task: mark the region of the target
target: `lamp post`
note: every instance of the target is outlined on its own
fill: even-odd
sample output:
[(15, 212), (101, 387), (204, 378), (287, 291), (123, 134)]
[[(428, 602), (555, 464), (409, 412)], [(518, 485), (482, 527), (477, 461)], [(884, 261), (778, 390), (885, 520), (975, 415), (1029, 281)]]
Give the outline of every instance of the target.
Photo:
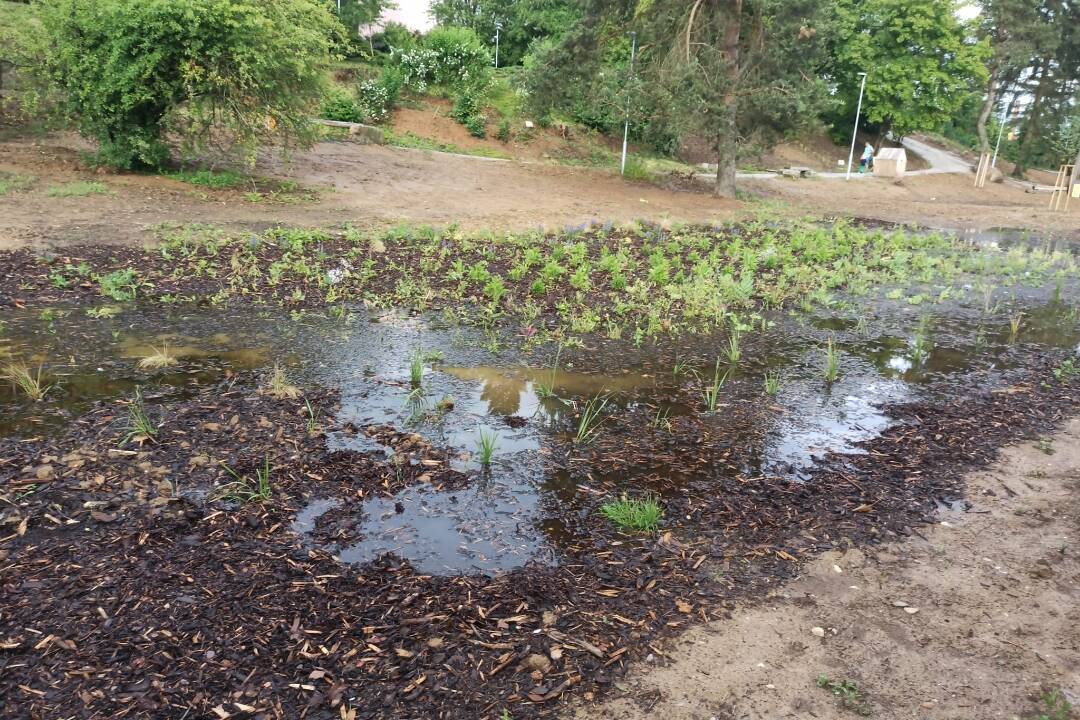
[(622, 146), (622, 151), (620, 169), (620, 174), (625, 176), (625, 168), (627, 156), (628, 130), (630, 110), (630, 82), (632, 81), (636, 48), (636, 32), (631, 31), (630, 34), (632, 41), (632, 45), (628, 80), (626, 104), (624, 123), (624, 136)]
[(859, 120), (861, 113), (861, 106), (866, 83), (867, 75), (866, 71), (858, 73), (862, 78), (852, 139), (847, 168), (846, 179), (851, 179), (851, 173)]
[(495, 38), (495, 56), (494, 61), (496, 70), (499, 66), (498, 62), (499, 54), (499, 41), (501, 26), (501, 22), (496, 21), (495, 26), (496, 31)]
[(999, 128), (999, 132), (996, 143), (991, 166), (992, 168), (996, 167), (996, 161), (998, 157), (1001, 141), (1007, 118), (1008, 109), (1004, 108), (1002, 114)]

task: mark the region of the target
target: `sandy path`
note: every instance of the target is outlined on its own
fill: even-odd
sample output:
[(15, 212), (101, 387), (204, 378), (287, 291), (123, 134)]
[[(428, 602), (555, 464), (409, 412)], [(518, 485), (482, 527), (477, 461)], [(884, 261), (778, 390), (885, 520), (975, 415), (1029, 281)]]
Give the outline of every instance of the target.
[(890, 719), (1035, 718), (1044, 691), (1062, 687), (1075, 703), (1080, 692), (1080, 557), (1077, 553), (1080, 511), (1080, 418), (1051, 440), (1049, 455), (1030, 442), (1007, 448), (997, 465), (968, 477), (971, 512), (947, 512), (943, 524), (918, 530), (923, 539), (822, 556), (795, 581), (778, 590), (765, 604), (735, 611), (733, 618), (689, 631), (670, 650), (670, 663), (643, 663), (625, 679), (610, 701), (577, 707), (577, 720), (616, 719), (715, 720), (797, 718), (839, 719), (859, 716), (814, 682), (821, 675), (854, 682), (865, 692), (871, 716)]

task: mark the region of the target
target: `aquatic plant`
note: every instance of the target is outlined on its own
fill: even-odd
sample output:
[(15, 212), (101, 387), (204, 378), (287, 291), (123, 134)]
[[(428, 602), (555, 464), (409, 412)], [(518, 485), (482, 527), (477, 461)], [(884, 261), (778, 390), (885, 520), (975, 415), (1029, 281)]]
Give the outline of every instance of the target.
[(733, 365), (737, 364), (741, 358), (741, 338), (742, 330), (738, 323), (738, 319), (732, 320), (732, 327), (728, 339), (728, 343), (725, 352), (728, 362)]
[(1009, 322), (1010, 331), (1009, 336), (1009, 342), (1015, 342), (1017, 339), (1022, 326), (1024, 312), (1020, 311), (1010, 317)]
[(497, 447), (498, 439), (498, 433), (481, 427), (479, 434), (477, 453), (479, 463), (485, 467), (490, 467), (494, 453)]
[(270, 482), (271, 468), (268, 457), (264, 457), (263, 467), (256, 468), (254, 478), (239, 475), (235, 470), (225, 463), (220, 464), (235, 480), (222, 486), (213, 494), (213, 498), (246, 504), (252, 502), (265, 502), (271, 498), (271, 486)]
[(708, 413), (715, 413), (718, 403), (720, 392), (727, 380), (729, 373), (727, 369), (721, 372), (721, 359), (718, 357), (715, 364), (713, 377), (704, 388), (702, 394)]
[(410, 362), (410, 382), (413, 387), (418, 387), (422, 384), (423, 376), (423, 356), (420, 350), (416, 350), (411, 357)]
[(764, 388), (766, 393), (771, 396), (776, 396), (779, 391), (781, 383), (781, 373), (779, 369), (773, 369), (771, 370), (766, 370), (764, 374)]
[(839, 376), (839, 353), (835, 346), (833, 338), (829, 337), (825, 350), (825, 360), (824, 377), (827, 383), (833, 383)]
[(123, 446), (135, 441), (139, 444), (156, 441), (158, 433), (158, 427), (150, 419), (146, 412), (140, 388), (136, 387), (132, 400), (128, 402), (127, 412), (128, 416), (127, 433), (119, 445)]
[(560, 358), (563, 347), (561, 342), (558, 347), (554, 362), (547, 382), (537, 381), (535, 384), (535, 393), (539, 399), (546, 399), (555, 397), (554, 387), (559, 365)]
[(157, 370), (176, 365), (178, 362), (177, 357), (169, 351), (168, 344), (164, 343), (160, 349), (152, 346), (150, 354), (140, 359), (137, 365), (139, 369), (146, 370)]
[(578, 444), (587, 444), (592, 441), (600, 425), (603, 421), (601, 414), (608, 404), (609, 397), (597, 395), (586, 402), (582, 409), (574, 441)]
[(916, 329), (913, 337), (911, 351), (911, 361), (916, 366), (921, 366), (929, 356), (932, 347), (924, 330), (921, 327)]
[(317, 413), (311, 404), (309, 399), (305, 398), (305, 409), (307, 416), (306, 427), (309, 435), (314, 434), (317, 429)]
[(22, 363), (12, 363), (4, 366), (3, 370), (0, 374), (0, 378), (8, 381), (18, 390), (35, 402), (41, 401), (51, 386), (44, 384), (42, 378), (44, 364), (40, 364), (35, 374), (28, 366)]
[(618, 528), (623, 531), (630, 530), (649, 533), (655, 532), (658, 528), (663, 516), (663, 511), (656, 499), (650, 496), (638, 499), (632, 499), (624, 495), (618, 499), (604, 503), (600, 509), (601, 514)]

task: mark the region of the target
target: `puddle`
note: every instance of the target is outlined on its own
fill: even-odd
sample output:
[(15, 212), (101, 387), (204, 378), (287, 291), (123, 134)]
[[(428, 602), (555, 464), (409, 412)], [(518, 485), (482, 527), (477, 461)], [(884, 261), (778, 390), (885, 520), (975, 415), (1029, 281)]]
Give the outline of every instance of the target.
[[(717, 413), (703, 417), (700, 392), (727, 340), (726, 336), (691, 336), (654, 347), (591, 339), (588, 350), (567, 351), (553, 373), (549, 359), (489, 354), (468, 330), (440, 326), (403, 313), (355, 311), (344, 319), (315, 314), (292, 316), (271, 310), (124, 306), (115, 317), (90, 319), (80, 312), (41, 314), (16, 311), (6, 318), (0, 342), (0, 362), (43, 363), (51, 389), (42, 403), (31, 403), (0, 382), (0, 435), (33, 436), (58, 431), (96, 401), (126, 397), (142, 386), (148, 403), (251, 370), (283, 364), (292, 382), (338, 388), (342, 404), (327, 438), (330, 449), (350, 449), (389, 459), (395, 454), (362, 431), (367, 426), (391, 425), (449, 451), (452, 467), (475, 476), (465, 490), (442, 491), (425, 484), (361, 503), (352, 498), (313, 497), (291, 524), (302, 543), (331, 551), (343, 562), (361, 564), (394, 552), (425, 573), (498, 573), (532, 562), (556, 563), (560, 548), (574, 541), (589, 499), (600, 492), (663, 493), (667, 487), (694, 482), (705, 491), (720, 472), (751, 477), (767, 474), (807, 479), (816, 462), (829, 453), (859, 453), (858, 443), (874, 438), (890, 424), (881, 406), (920, 399), (933, 382), (1016, 366), (1025, 347), (1073, 349), (1080, 345), (1080, 325), (1069, 302), (1048, 299), (1054, 288), (1005, 297), (1006, 307), (988, 316), (970, 298), (914, 311), (904, 303), (883, 303), (847, 314), (776, 315), (773, 328), (745, 335), (742, 360), (729, 371)], [(567, 450), (583, 403), (602, 394), (613, 417), (700, 418), (713, 441), (729, 449), (725, 465), (680, 466), (677, 446), (625, 468), (597, 466), (567, 470), (548, 461)], [(840, 377), (833, 383), (823, 381), (822, 347), (831, 336), (840, 352)], [(140, 370), (137, 361), (166, 344), (177, 364), (155, 371)], [(483, 469), (478, 459), (481, 431), (496, 438), (490, 469)], [(419, 387), (412, 384), (410, 361), (418, 351), (427, 355)], [(763, 393), (764, 371), (779, 373), (782, 381), (775, 397)], [(1014, 334), (1008, 317), (1023, 310), (1023, 320)], [(619, 440), (632, 447), (638, 439), (628, 434)]]

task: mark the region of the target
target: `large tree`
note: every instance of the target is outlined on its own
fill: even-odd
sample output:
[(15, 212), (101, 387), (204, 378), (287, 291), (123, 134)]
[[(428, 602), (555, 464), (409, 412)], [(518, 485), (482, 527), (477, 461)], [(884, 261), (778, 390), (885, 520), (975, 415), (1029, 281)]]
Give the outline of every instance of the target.
[(960, 109), (969, 93), (986, 82), (987, 70), (984, 62), (990, 54), (988, 41), (974, 41), (957, 16), (956, 0), (840, 0), (840, 26), (834, 51), (834, 80), (854, 113), (859, 84), (856, 77), (860, 71), (868, 73), (863, 109), (869, 122), (880, 126), (882, 136), (893, 130), (901, 135), (916, 131), (938, 129)]
[(337, 23), (324, 5), (316, 0), (276, 0), (267, 3), (248, 0), (45, 0), (39, 5), (48, 49), (43, 66), (64, 107), (86, 135), (99, 141), (101, 160), (120, 167), (158, 166), (167, 160), (170, 151), (165, 139), (167, 132), (194, 143), (215, 131), (250, 148), (263, 136), (275, 140), (310, 139), (310, 110), (321, 96), (325, 71)]

